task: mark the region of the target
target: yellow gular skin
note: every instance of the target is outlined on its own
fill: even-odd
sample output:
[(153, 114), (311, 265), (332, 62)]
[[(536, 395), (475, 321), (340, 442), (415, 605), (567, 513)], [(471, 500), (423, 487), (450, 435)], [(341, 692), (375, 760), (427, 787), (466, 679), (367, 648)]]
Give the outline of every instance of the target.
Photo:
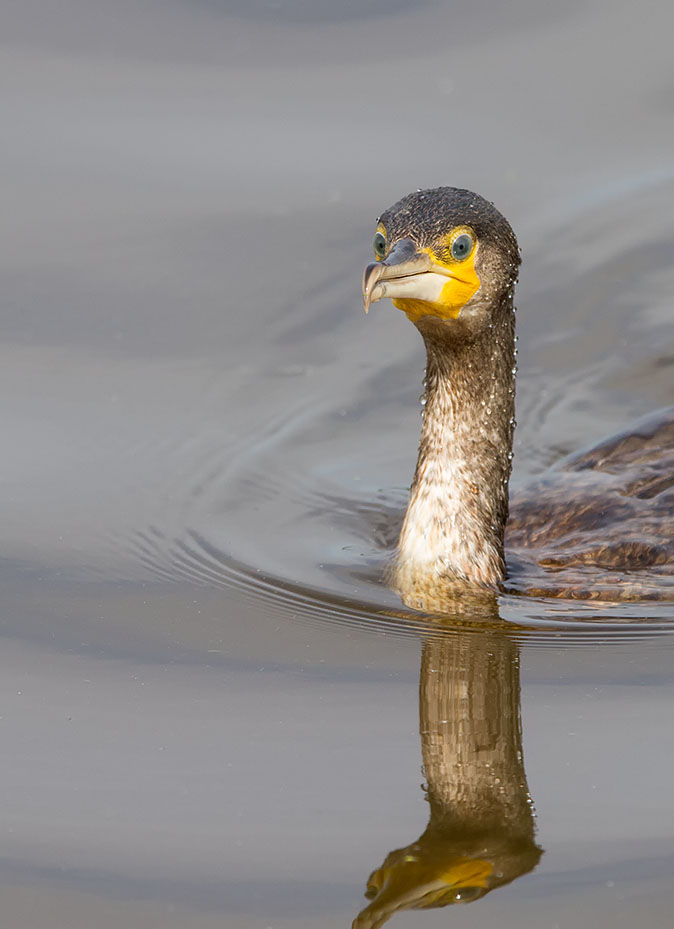
[[(478, 290), (481, 282), (475, 269), (475, 260), (478, 248), (476, 244), (470, 255), (459, 261), (440, 255), (428, 248), (420, 250), (429, 254), (435, 264), (441, 266), (450, 276), (440, 292), (438, 302), (409, 299), (392, 299), (394, 306), (406, 313), (411, 322), (416, 322), (424, 316), (433, 316), (446, 320), (458, 318), (461, 310), (475, 294)], [(444, 245), (451, 256), (451, 243), (465, 231), (474, 236), (470, 227), (458, 227), (453, 229)]]

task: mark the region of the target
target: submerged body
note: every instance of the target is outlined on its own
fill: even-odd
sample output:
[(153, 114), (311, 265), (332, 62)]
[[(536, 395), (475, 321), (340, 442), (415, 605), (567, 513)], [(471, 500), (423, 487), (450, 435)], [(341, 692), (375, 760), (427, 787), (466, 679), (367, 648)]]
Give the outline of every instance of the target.
[(625, 600), (674, 599), (674, 408), (664, 409), (636, 422), (622, 433), (566, 459), (513, 496), (505, 536), (508, 564), (507, 589), (535, 595), (580, 599)]
[(668, 410), (634, 430), (570, 460), (512, 500), (509, 519), (508, 493), (514, 424), (515, 362), (514, 289), (520, 258), (515, 236), (506, 220), (491, 204), (469, 191), (443, 187), (408, 195), (381, 216), (375, 236), (376, 262), (366, 268), (363, 284), (364, 305), (389, 296), (421, 332), (427, 355), (423, 423), (417, 465), (396, 554), (393, 582), (409, 606), (436, 608), (446, 592), (455, 597), (463, 589), (498, 589), (504, 586), (531, 594), (609, 599), (674, 597), (674, 413)]

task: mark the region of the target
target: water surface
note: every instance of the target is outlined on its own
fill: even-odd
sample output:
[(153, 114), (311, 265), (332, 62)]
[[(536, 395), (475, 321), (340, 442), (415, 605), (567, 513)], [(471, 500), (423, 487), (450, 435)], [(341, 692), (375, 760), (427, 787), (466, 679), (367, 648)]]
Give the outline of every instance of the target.
[[(637, 18), (632, 4), (518, 2), (501, 11), (479, 4), (173, 2), (37, 4), (11, 4), (3, 29), (4, 189), (0, 411), (4, 434), (0, 502), (4, 842), (0, 865), (4, 923), (16, 927), (348, 927), (364, 907), (368, 877), (388, 860), (389, 902), (437, 880), (474, 902), (437, 898), (448, 909), (400, 910), (390, 918), (396, 926), (670, 927), (672, 902), (672, 613), (670, 605), (586, 606), (502, 597), (497, 628), (475, 630), (409, 613), (382, 581), (415, 461), (423, 360), (421, 341), (402, 315), (382, 302), (364, 319), (358, 289), (377, 214), (409, 190), (442, 184), (472, 187), (496, 202), (518, 232), (524, 256), (518, 299), (519, 365), (514, 484), (521, 485), (567, 454), (672, 401), (674, 358), (671, 336), (674, 235), (672, 11), (663, 2)], [(486, 762), (481, 730), (498, 746), (502, 775), (467, 777)], [(477, 817), (487, 822), (473, 874), (462, 863)], [(425, 834), (422, 866), (402, 860)], [(381, 908), (361, 916), (360, 927), (384, 917)]]

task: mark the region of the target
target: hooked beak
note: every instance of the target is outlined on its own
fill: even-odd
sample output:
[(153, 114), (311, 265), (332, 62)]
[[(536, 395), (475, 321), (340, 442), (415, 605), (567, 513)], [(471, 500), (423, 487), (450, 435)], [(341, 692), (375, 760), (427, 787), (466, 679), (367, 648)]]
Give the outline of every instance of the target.
[(409, 238), (403, 238), (397, 243), (384, 260), (369, 264), (365, 269), (362, 288), (365, 313), (368, 313), (370, 305), (386, 296), (404, 298), (405, 296), (414, 297), (418, 289), (417, 282), (413, 280), (423, 274), (432, 270), (436, 270), (429, 254), (417, 251), (415, 243)]

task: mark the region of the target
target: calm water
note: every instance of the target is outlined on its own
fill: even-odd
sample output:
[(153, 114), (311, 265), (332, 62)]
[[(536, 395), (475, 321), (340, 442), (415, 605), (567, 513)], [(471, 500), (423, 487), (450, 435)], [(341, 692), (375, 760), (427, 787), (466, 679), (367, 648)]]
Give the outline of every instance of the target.
[(416, 454), (423, 356), (419, 338), (401, 313), (381, 302), (365, 320), (358, 292), (377, 214), (410, 189), (445, 184), (472, 187), (495, 201), (519, 233), (524, 258), (518, 301), (520, 363), (515, 483), (525, 482), (562, 456), (673, 400), (674, 14), (668, 4), (584, 3), (515, 2), (502, 10), (490, 4), (230, 0), (64, 1), (56, 6), (26, 0), (8, 7), (2, 31), (3, 177), (0, 415), (4, 436), (0, 478), (2, 818), (2, 924), (13, 927), (211, 929), (373, 929), (377, 926), (546, 929), (670, 929), (674, 902), (674, 803), (672, 799), (674, 614), (671, 606), (586, 606), (502, 598), (500, 627), (480, 632), (406, 612), (380, 579), (401, 515)]

